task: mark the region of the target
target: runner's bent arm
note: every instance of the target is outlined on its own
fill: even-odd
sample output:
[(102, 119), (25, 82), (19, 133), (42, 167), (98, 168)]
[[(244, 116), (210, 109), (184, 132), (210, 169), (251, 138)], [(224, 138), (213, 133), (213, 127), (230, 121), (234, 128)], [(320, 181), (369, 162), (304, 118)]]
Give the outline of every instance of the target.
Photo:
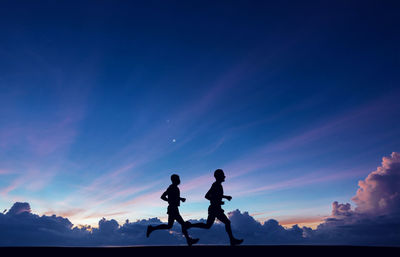
[(224, 198), (228, 200), (229, 201), (233, 198), (230, 196), (223, 195), (222, 198)]
[(168, 196), (168, 190), (166, 191), (161, 195), (161, 199), (165, 201), (168, 201), (167, 194)]
[(211, 186), (211, 187), (207, 193), (206, 193), (205, 197), (206, 199), (211, 201), (213, 192), (214, 190), (213, 186)]

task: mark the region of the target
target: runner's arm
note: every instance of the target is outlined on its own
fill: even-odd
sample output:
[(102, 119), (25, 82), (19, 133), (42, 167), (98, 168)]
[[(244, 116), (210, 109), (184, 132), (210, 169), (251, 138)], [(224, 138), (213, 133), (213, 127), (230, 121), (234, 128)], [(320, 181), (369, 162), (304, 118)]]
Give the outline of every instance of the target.
[(165, 201), (168, 201), (167, 194), (168, 196), (168, 190), (166, 191), (161, 195), (161, 199)]
[(206, 194), (205, 197), (206, 199), (211, 201), (214, 189), (213, 186), (212, 186)]
[(223, 195), (222, 198), (224, 198), (228, 200), (229, 201), (233, 198), (230, 196)]

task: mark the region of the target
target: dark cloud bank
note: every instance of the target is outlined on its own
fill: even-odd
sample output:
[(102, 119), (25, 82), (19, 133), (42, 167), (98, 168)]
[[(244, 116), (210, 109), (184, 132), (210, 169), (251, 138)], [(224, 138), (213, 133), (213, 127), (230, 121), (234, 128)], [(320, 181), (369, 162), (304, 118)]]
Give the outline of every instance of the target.
[[(262, 224), (247, 213), (236, 210), (229, 213), (235, 235), (239, 238), (244, 238), (246, 244), (314, 244), (369, 245), (400, 246), (400, 154), (395, 152), (389, 157), (384, 157), (381, 166), (369, 174), (365, 180), (359, 182), (359, 188), (356, 194), (352, 199), (357, 206), (353, 209), (349, 203), (344, 204), (336, 202), (332, 203), (332, 215), (315, 229), (296, 226), (287, 229), (279, 225), (278, 221), (271, 219)], [(31, 213), (30, 204), (18, 202), (14, 204), (10, 210), (4, 214), (0, 214), (0, 246), (51, 246), (55, 245), (70, 246), (97, 246), (156, 245), (168, 245), (185, 244), (184, 238), (180, 232), (180, 227), (174, 225), (172, 232), (166, 231), (155, 231), (149, 239), (145, 237), (145, 231), (148, 224), (160, 224), (160, 220), (156, 218), (131, 222), (127, 221), (121, 225), (114, 220), (103, 219), (99, 221), (99, 227), (92, 229), (88, 227), (77, 228), (66, 218), (55, 216), (41, 216)], [(216, 224), (209, 230), (191, 229), (190, 234), (194, 237), (199, 237), (202, 244), (229, 244), (224, 227), (220, 224)]]

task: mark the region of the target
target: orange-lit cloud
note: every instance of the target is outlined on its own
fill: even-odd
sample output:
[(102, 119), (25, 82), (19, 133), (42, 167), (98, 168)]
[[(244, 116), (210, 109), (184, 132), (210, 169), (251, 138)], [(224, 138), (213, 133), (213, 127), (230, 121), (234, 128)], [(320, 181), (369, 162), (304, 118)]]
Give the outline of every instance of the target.
[(327, 216), (307, 216), (305, 217), (301, 217), (283, 218), (279, 219), (279, 224), (286, 227), (292, 227), (292, 226), (297, 224), (298, 226), (303, 227), (303, 226), (310, 227), (314, 229), (320, 224), (322, 223)]

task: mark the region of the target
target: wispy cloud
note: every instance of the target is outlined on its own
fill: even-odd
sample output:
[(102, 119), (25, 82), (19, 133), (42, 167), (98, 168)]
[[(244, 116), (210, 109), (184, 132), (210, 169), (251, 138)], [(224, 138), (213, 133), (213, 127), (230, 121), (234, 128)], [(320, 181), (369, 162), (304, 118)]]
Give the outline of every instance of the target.
[(4, 169), (0, 169), (0, 175), (11, 174), (12, 172), (8, 170)]
[(243, 190), (238, 192), (240, 196), (253, 195), (259, 193), (264, 193), (273, 191), (299, 187), (314, 184), (325, 182), (330, 182), (343, 179), (359, 177), (361, 175), (365, 174), (365, 171), (358, 169), (349, 170), (343, 171), (339, 173), (331, 172), (315, 172), (301, 176), (291, 179), (287, 179), (276, 183), (272, 183), (268, 185)]
[[(324, 138), (328, 137), (334, 134), (346, 130), (352, 127), (356, 127), (363, 122), (372, 122), (370, 113), (384, 113), (385, 110), (392, 108), (389, 103), (393, 104), (394, 98), (393, 93), (385, 95), (362, 106), (333, 117), (322, 123), (319, 120), (311, 129), (298, 132), (293, 135), (277, 141), (272, 141), (247, 152), (232, 162), (224, 164), (223, 168), (229, 172), (231, 178), (243, 176), (260, 169), (282, 162), (287, 163), (291, 161), (288, 154), (295, 153), (293, 157), (298, 158), (302, 154), (295, 150)], [(379, 116), (374, 116), (374, 119), (379, 119)]]

